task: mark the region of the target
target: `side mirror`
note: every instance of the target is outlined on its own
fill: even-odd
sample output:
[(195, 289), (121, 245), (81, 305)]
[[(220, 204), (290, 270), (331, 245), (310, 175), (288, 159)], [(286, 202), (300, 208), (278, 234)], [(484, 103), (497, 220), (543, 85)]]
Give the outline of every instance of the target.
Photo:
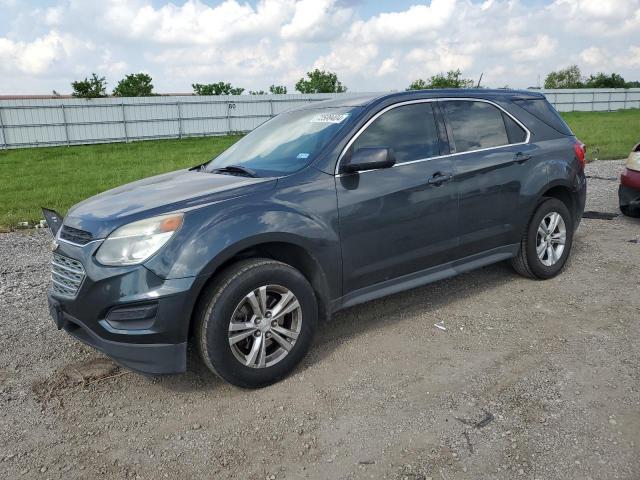
[(368, 170), (392, 167), (396, 162), (395, 155), (392, 148), (384, 147), (364, 147), (353, 152), (346, 162), (342, 164), (342, 171), (348, 173), (363, 171)]

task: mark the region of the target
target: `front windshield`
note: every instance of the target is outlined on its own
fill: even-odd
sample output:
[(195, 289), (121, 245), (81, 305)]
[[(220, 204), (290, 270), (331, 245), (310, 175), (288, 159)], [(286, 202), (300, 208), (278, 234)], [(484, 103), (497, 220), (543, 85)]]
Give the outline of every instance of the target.
[(237, 165), (251, 169), (259, 176), (282, 176), (298, 170), (306, 166), (319, 154), (322, 149), (348, 121), (354, 110), (353, 108), (320, 108), (299, 110), (283, 113), (264, 123), (244, 137), (206, 165), (205, 170), (210, 172), (221, 168)]

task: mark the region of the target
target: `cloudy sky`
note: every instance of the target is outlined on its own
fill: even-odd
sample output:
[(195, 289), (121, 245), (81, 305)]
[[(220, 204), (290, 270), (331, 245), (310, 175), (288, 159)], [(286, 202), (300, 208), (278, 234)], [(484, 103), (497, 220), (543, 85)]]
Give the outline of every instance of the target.
[(577, 62), (585, 74), (598, 71), (619, 72), (628, 80), (640, 80), (640, 0), (434, 0), (423, 2), (404, 0), (382, 1), (334, 0), (193, 0), (168, 2), (163, 0), (0, 0), (0, 94), (70, 92), (70, 82), (95, 72), (107, 78), (110, 91), (124, 74), (141, 71), (151, 74), (158, 92), (190, 92), (190, 84), (226, 81), (252, 90), (267, 89), (270, 84), (284, 84), (292, 92), (294, 83), (307, 71), (315, 67), (335, 71), (350, 91), (376, 91), (403, 89), (413, 80), (460, 67), (465, 77), (477, 79), (484, 72), (484, 86), (533, 87), (550, 71)]

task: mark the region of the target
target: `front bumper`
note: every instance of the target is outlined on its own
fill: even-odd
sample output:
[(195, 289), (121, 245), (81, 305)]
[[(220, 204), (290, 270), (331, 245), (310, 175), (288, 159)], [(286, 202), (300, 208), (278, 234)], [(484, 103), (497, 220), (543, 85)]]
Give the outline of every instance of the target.
[(111, 357), (117, 362), (130, 369), (147, 374), (183, 373), (186, 369), (186, 353), (191, 313), (204, 280), (196, 276), (178, 279), (162, 279), (142, 265), (123, 267), (105, 267), (95, 261), (94, 255), (101, 242), (97, 241), (81, 246), (61, 241), (54, 252), (58, 254), (80, 261), (86, 274), (75, 296), (63, 295), (51, 289), (48, 294), (50, 309), (59, 329), (63, 329), (74, 337)]
[[(64, 329), (68, 333), (77, 339), (110, 357), (118, 363), (132, 370), (146, 374), (162, 374), (181, 373), (186, 370), (186, 361), (187, 341), (175, 344), (154, 344), (119, 342), (102, 338), (90, 328), (81, 321), (60, 310), (54, 320), (60, 329)], [(52, 311), (56, 308), (55, 299), (49, 293), (49, 301)]]

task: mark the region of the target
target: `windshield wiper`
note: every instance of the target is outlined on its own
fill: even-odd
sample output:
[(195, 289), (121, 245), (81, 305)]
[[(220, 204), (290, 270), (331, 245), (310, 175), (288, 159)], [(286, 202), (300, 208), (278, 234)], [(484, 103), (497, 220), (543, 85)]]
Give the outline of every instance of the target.
[(251, 177), (258, 177), (257, 172), (247, 167), (240, 165), (228, 165), (228, 166), (217, 168), (212, 170), (212, 173), (226, 173), (234, 175), (239, 175)]

